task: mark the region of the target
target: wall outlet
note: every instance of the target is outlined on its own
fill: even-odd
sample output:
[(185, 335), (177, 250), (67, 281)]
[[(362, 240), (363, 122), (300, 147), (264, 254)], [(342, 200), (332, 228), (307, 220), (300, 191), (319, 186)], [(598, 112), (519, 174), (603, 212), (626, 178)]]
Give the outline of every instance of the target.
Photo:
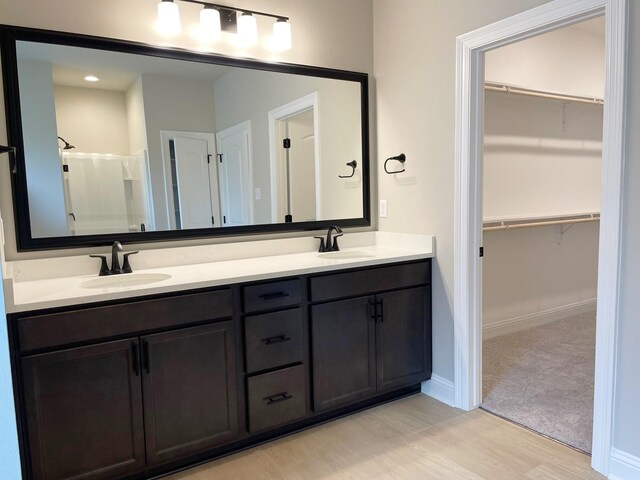
[(382, 218), (387, 218), (388, 215), (387, 200), (380, 200), (379, 205), (379, 217)]
[(259, 188), (255, 188), (255, 200), (261, 200), (261, 189)]

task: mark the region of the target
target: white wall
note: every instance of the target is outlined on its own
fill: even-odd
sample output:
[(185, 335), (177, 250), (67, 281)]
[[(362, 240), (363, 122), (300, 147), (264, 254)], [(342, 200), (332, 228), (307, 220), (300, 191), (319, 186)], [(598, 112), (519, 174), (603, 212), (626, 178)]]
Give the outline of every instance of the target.
[[(555, 100), (489, 92), (486, 96), (485, 105), (484, 191), (483, 207), (485, 220), (501, 220), (600, 212), (600, 183), (602, 123), (602, 106), (560, 102)], [(486, 338), (569, 316), (595, 308), (597, 273), (599, 222), (594, 223), (530, 228), (517, 230), (485, 232), (483, 236), (485, 255), (483, 262), (483, 326)], [(528, 58), (524, 51), (520, 58)]]
[[(291, 18), (294, 47), (289, 51), (276, 56), (260, 45), (244, 53), (254, 58), (312, 65), (373, 73), (373, 53), (371, 48), (373, 33), (371, 0), (324, 0), (320, 2), (313, 0), (260, 0), (259, 9), (283, 14)], [(39, 0), (0, 0), (2, 23), (6, 24), (87, 34), (129, 40), (158, 45), (167, 43), (156, 34), (153, 27), (155, 21), (157, 0), (113, 0), (108, 4), (83, 0), (59, 0), (55, 2), (43, 2)], [(25, 253), (18, 253), (16, 247), (8, 162), (0, 162), (0, 210), (4, 223), (6, 241), (5, 252), (7, 260), (75, 255), (96, 252), (95, 248), (56, 250)], [(15, 453), (17, 440), (10, 430), (2, 430), (2, 443), (1, 466), (11, 473), (6, 478), (19, 479), (19, 459)], [(142, 249), (237, 241), (243, 238), (228, 237), (194, 241), (145, 244), (130, 248)], [(185, 28), (185, 32), (169, 43), (182, 48), (201, 48)], [(195, 23), (200, 8), (196, 5), (181, 4), (182, 18)], [(0, 143), (7, 144), (3, 97), (0, 101)], [(236, 48), (224, 42), (214, 47), (212, 51), (232, 55), (237, 53)], [(9, 362), (0, 358), (0, 378), (9, 379)], [(249, 0), (235, 0), (234, 5), (239, 8), (258, 8), (256, 3)], [(11, 424), (12, 408), (2, 408), (0, 415)], [(0, 331), (0, 344), (6, 345), (6, 334)], [(262, 34), (270, 28), (262, 22), (259, 26)], [(5, 379), (0, 387), (6, 393), (9, 387)], [(371, 143), (375, 147), (375, 135)]]
[(191, 80), (166, 76), (142, 74), (142, 89), (144, 101), (144, 113), (152, 189), (154, 203), (155, 221), (156, 230), (165, 230), (169, 228), (169, 220), (167, 214), (167, 202), (164, 166), (161, 137), (161, 130), (212, 133), (216, 132), (214, 99), (212, 83), (208, 81)]
[[(483, 215), (485, 220), (503, 220), (599, 212), (602, 145), (603, 106), (491, 92), (485, 94), (484, 141)], [(485, 232), (483, 239), (485, 254), (483, 262), (483, 326), (486, 338), (594, 309), (596, 296), (599, 222), (586, 225), (538, 227), (512, 231)], [(485, 80), (494, 82), (556, 92), (604, 97), (604, 29), (600, 36), (578, 24), (491, 51), (486, 55)], [(601, 17), (587, 22), (596, 31), (604, 26)]]
[[(452, 305), (453, 287), (454, 126), (455, 112), (455, 37), (544, 3), (544, 0), (425, 1), (421, 0), (374, 0), (374, 42), (378, 121), (377, 125), (379, 160), (402, 151), (407, 155), (407, 172), (401, 176), (380, 175), (378, 197), (389, 200), (389, 217), (379, 220), (380, 230), (435, 234), (437, 238), (437, 256), (433, 272), (434, 373), (452, 381), (454, 377)], [(640, 383), (638, 377), (640, 330), (640, 296), (638, 292), (640, 280), (640, 138), (637, 134), (640, 128), (640, 57), (634, 53), (640, 49), (640, 2), (630, 0), (630, 19), (627, 134), (627, 162), (625, 174), (625, 210), (623, 228), (621, 325), (618, 356), (614, 446), (640, 459), (640, 413)]]
[[(0, 322), (0, 404), (3, 408), (0, 408), (0, 478), (5, 479), (13, 479), (17, 480), (21, 478), (19, 455), (17, 440), (17, 431), (15, 414), (9, 351), (7, 329), (5, 305), (4, 296), (0, 296), (0, 318), (4, 319)], [(0, 277), (0, 291), (3, 291), (2, 284), (3, 281)]]
[(360, 87), (358, 83), (337, 81), (329, 79), (278, 74), (253, 70), (235, 69), (216, 81), (214, 86), (216, 110), (216, 119), (218, 131), (251, 119), (253, 148), (253, 176), (254, 188), (261, 188), (262, 199), (254, 202), (254, 217), (256, 223), (271, 223), (271, 206), (269, 134), (268, 115), (269, 111), (312, 93), (318, 92), (318, 113), (321, 175), (320, 179), (322, 202), (321, 219), (362, 217), (362, 198), (361, 181), (356, 177), (348, 181), (337, 177), (350, 171), (345, 164), (354, 159), (362, 159), (360, 132), (354, 125), (360, 125)]
[(67, 223), (62, 180), (62, 169), (59, 156), (51, 64), (32, 61), (22, 61), (19, 66), (19, 88), (21, 92), (29, 92), (21, 97), (21, 109), (24, 139), (26, 139), (24, 146), (28, 181), (27, 185), (32, 236), (37, 237), (59, 236), (67, 234)]
[(576, 103), (567, 104), (555, 100), (498, 93), (488, 93), (485, 103), (485, 126), (483, 215), (486, 220), (492, 220), (574, 214), (600, 211), (600, 188), (602, 144), (602, 106)]
[[(557, 319), (577, 313), (585, 308), (594, 309), (596, 305), (588, 301), (596, 299), (599, 222), (589, 223), (575, 224), (568, 229), (567, 225), (485, 232), (484, 237), (483, 281), (483, 328), (490, 330), (504, 324), (506, 320), (525, 319), (533, 321), (521, 323), (525, 328), (550, 318)], [(558, 312), (550, 317), (550, 312)]]
[(490, 82), (494, 82), (546, 91), (599, 98), (604, 97), (604, 17), (594, 19), (557, 30), (488, 52), (485, 56), (485, 79)]
[(75, 152), (128, 155), (130, 151), (126, 100), (124, 92), (98, 89), (55, 85), (54, 89), (56, 114), (58, 134), (75, 146)]
[[(276, 55), (262, 44), (241, 52), (226, 38), (204, 50), (229, 55), (241, 55), (263, 60), (304, 64), (369, 73), (373, 73), (373, 60), (372, 43), (373, 33), (371, 0), (326, 0), (319, 2), (308, 0), (260, 0), (259, 10), (281, 13), (290, 17), (293, 31), (293, 49)], [(194, 37), (192, 29), (186, 28), (174, 39), (161, 38), (154, 29), (157, 7), (157, 0), (112, 0), (109, 5), (81, 0), (59, 0), (54, 3), (37, 0), (23, 0), (18, 3), (7, 0), (0, 0), (2, 23), (6, 24), (116, 38), (154, 45), (167, 45), (190, 49), (204, 49)], [(7, 242), (5, 249), (8, 260), (73, 255), (95, 252), (94, 248), (56, 250), (17, 253), (15, 239), (10, 180), (6, 172), (0, 175), (0, 211), (4, 220)], [(162, 248), (198, 244), (205, 244), (246, 240), (250, 237), (227, 237), (135, 245), (134, 249)], [(180, 7), (184, 24), (197, 24), (200, 6), (182, 3)], [(375, 153), (374, 102), (372, 93), (370, 102), (371, 114), (371, 148)], [(260, 37), (269, 37), (272, 21), (259, 19)], [(0, 140), (6, 140), (4, 108), (0, 106)], [(257, 8), (254, 2), (248, 0), (236, 0), (234, 7)], [(267, 237), (300, 235), (294, 233), (271, 235)]]
[(436, 236), (437, 252), (433, 270), (433, 358), (434, 374), (453, 381), (453, 251), (455, 72), (455, 40), (457, 36), (541, 4), (545, 0), (498, 0), (472, 1), (374, 0), (374, 43), (377, 109), (378, 165), (379, 170), (385, 158), (402, 152), (407, 155), (406, 172), (399, 175), (379, 173), (378, 198), (388, 200), (388, 217), (379, 219), (379, 229), (386, 231), (432, 234)]

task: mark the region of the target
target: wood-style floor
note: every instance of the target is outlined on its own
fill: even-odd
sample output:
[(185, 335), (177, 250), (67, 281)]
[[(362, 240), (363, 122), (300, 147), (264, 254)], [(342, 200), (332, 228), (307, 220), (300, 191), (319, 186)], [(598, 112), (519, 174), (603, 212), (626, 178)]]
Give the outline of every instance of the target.
[(418, 394), (349, 416), (267, 444), (167, 477), (171, 480), (308, 480), (434, 479), (443, 480), (492, 479), (604, 479), (590, 468), (590, 457), (510, 423), (482, 410), (463, 412), (449, 407), (422, 394)]

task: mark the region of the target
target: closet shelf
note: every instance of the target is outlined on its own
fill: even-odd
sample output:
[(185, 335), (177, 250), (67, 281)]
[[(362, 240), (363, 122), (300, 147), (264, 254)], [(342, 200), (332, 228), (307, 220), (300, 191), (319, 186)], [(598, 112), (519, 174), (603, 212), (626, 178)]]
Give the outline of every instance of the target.
[(565, 101), (600, 105), (604, 105), (604, 100), (599, 98), (558, 93), (554, 92), (544, 91), (509, 85), (490, 82), (486, 82), (484, 86), (486, 91), (490, 91), (504, 93), (538, 97)]
[(483, 222), (483, 231), (493, 231), (526, 228), (554, 225), (562, 225), (600, 221), (600, 213), (589, 213), (587, 214), (569, 215), (565, 216), (543, 217), (530, 218), (525, 220), (496, 220)]

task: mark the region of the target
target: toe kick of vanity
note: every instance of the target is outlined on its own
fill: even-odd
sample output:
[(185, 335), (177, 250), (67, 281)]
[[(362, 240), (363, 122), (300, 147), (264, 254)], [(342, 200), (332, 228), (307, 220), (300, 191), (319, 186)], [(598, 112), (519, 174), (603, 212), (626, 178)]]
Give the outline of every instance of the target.
[(418, 390), (421, 382), (431, 377), (431, 259), (356, 268), (133, 299), (10, 314), (8, 318), (24, 480), (60, 480), (81, 478), (89, 480), (141, 479), (159, 475), (236, 451)]

